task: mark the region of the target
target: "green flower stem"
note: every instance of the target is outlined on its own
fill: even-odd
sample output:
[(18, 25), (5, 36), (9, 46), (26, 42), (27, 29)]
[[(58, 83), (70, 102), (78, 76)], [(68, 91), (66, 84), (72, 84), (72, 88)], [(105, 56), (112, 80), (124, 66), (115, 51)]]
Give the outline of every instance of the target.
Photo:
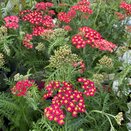
[(97, 110), (93, 110), (88, 114), (91, 114), (93, 112), (99, 113), (110, 116), (111, 117), (115, 118), (115, 116), (104, 112), (102, 111)]
[(102, 0), (100, 0), (98, 7), (97, 13), (94, 21), (94, 26), (96, 23), (96, 21), (99, 15), (100, 11), (100, 7), (102, 3)]
[(65, 118), (65, 131), (67, 131), (67, 126), (68, 126), (67, 122), (67, 118)]
[[(99, 110), (92, 110), (89, 114), (93, 113), (93, 112), (102, 114), (106, 116), (111, 126), (112, 129), (113, 128), (114, 129), (114, 127), (112, 123), (110, 117), (114, 118), (116, 120), (116, 119), (114, 115), (109, 114), (102, 111), (99, 111)], [(111, 116), (109, 117), (109, 116)]]
[(96, 126), (97, 124), (97, 123), (95, 119), (89, 115), (90, 114), (86, 111), (85, 113), (87, 117), (88, 117), (93, 120), (94, 120)]
[(87, 55), (86, 54), (86, 48), (87, 47), (83, 48), (83, 56)]

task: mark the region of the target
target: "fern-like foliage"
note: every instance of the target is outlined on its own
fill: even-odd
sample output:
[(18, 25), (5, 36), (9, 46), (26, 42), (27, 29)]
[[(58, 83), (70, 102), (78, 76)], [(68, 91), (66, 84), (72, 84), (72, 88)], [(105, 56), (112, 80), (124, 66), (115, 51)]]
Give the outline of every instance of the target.
[(59, 131), (59, 127), (60, 129), (59, 125), (57, 128), (56, 124), (52, 125), (54, 124), (51, 124), (51, 122), (49, 122), (46, 118), (42, 116), (41, 120), (40, 118), (36, 123), (33, 123), (33, 129), (29, 131), (55, 131), (55, 130)]
[(64, 64), (66, 65), (59, 67), (61, 68), (55, 69), (54, 69), (46, 71), (46, 79), (45, 79), (47, 83), (50, 81), (55, 80), (64, 81), (68, 81), (73, 82), (73, 78), (76, 76), (74, 75), (78, 73), (76, 69), (71, 65), (68, 65)]
[(105, 98), (104, 98), (102, 110), (103, 111), (105, 112), (109, 110), (109, 104), (108, 106), (109, 98), (109, 94), (106, 94)]
[(51, 54), (51, 51), (56, 47), (58, 47), (66, 44), (67, 41), (69, 41), (69, 38), (68, 38), (61, 37), (57, 38), (53, 41), (50, 42), (48, 49), (48, 53)]
[(7, 94), (3, 93), (0, 93), (0, 115), (3, 116), (4, 116), (10, 120), (10, 121), (15, 122), (15, 118), (13, 117), (16, 111), (17, 113), (18, 110), (18, 105), (13, 102), (13, 98), (10, 96), (12, 95), (10, 95), (6, 93)]
[(30, 88), (30, 92), (29, 90), (27, 96), (25, 96), (26, 99), (29, 106), (35, 110), (39, 109), (38, 108), (38, 105), (41, 97), (39, 93), (38, 88), (35, 86), (34, 86)]

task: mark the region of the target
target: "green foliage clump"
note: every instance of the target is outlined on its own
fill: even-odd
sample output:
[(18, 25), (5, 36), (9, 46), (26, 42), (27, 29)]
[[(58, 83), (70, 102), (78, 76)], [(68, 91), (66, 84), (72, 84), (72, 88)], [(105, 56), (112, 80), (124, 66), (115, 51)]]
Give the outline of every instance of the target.
[[(53, 10), (55, 14), (49, 16), (52, 18), (54, 26), (50, 29), (43, 24), (32, 24), (31, 21), (24, 21), (20, 15), (21, 10), (27, 9), (25, 14), (23, 16), (30, 12), (37, 11), (34, 5), (38, 2), (50, 2), (47, 0), (20, 0), (22, 1), (14, 0), (5, 0), (0, 6), (1, 10), (0, 17), (0, 83), (0, 130), (5, 131), (117, 131), (126, 131), (130, 129), (130, 100), (131, 98), (130, 93), (131, 79), (130, 81), (131, 69), (130, 61), (125, 61), (122, 56), (129, 52), (130, 52), (130, 41), (131, 39), (129, 30), (128, 29), (127, 20), (129, 16), (125, 15), (125, 17), (121, 22), (115, 13), (116, 12), (124, 13), (125, 12), (119, 8), (120, 1), (106, 0), (90, 0), (90, 7), (94, 13), (90, 15), (77, 10), (75, 17), (72, 17), (71, 21), (67, 23), (58, 19), (58, 14), (63, 11), (66, 15), (61, 17), (68, 20), (69, 15), (68, 13), (72, 6), (76, 5), (77, 0), (51, 0), (55, 4), (48, 10), (40, 11), (43, 16), (48, 16), (49, 11)], [(49, 97), (48, 99), (44, 99), (44, 94), (47, 93), (47, 89), (46, 85), (53, 81), (61, 82), (65, 81), (70, 83), (74, 86), (75, 90), (83, 91), (84, 89), (77, 81), (78, 77), (87, 78), (93, 81), (97, 90), (93, 97), (84, 97), (84, 101), (86, 110), (84, 113), (79, 113), (77, 117), (72, 117), (70, 112), (67, 112), (63, 105), (62, 109), (67, 118), (64, 119), (65, 124), (61, 126), (52, 120), (48, 120), (45, 114), (44, 109), (50, 105), (55, 97)], [(85, 48), (77, 49), (72, 44), (72, 37), (78, 33), (79, 27), (87, 26), (95, 30), (101, 34), (103, 38), (112, 42), (116, 45), (116, 47), (113, 52), (102, 51), (94, 48), (93, 45), (86, 44)], [(20, 96), (13, 94), (11, 89), (16, 86), (17, 82), (25, 80), (34, 80), (33, 85), (28, 89), (20, 85), (17, 87), (18, 91), (26, 91), (26, 95)], [(3, 18), (12, 15), (19, 16), (19, 27), (15, 30), (6, 27)], [(33, 48), (27, 49), (23, 44), (24, 36), (27, 34), (32, 35), (31, 43)], [(32, 32), (34, 31), (34, 27), (44, 27), (36, 32), (41, 35), (34, 35)], [(69, 26), (71, 30), (65, 30), (64, 26)], [(81, 68), (85, 68), (83, 72), (79, 72)], [(49, 20), (46, 25), (50, 26), (50, 18)], [(81, 43), (81, 39), (74, 44)], [(49, 89), (49, 94), (53, 90)], [(57, 91), (53, 94), (58, 95)], [(78, 34), (83, 36), (86, 34)], [(44, 30), (42, 33), (39, 31)], [(83, 41), (87, 41), (84, 38)]]

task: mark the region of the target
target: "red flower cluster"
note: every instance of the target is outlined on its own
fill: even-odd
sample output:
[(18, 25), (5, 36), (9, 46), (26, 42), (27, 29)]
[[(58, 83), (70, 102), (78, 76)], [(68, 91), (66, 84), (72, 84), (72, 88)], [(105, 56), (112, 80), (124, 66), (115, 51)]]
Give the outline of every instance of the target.
[(59, 89), (58, 93), (52, 100), (52, 104), (59, 105), (59, 107), (65, 106), (66, 110), (70, 112), (71, 112), (73, 117), (76, 117), (79, 112), (85, 112), (85, 108), (84, 99), (82, 94), (83, 93), (76, 90), (74, 90), (72, 85), (66, 82), (61, 83), (63, 84), (61, 88)]
[(103, 38), (102, 37), (100, 34), (101, 33), (99, 33), (95, 30), (93, 30), (93, 29), (86, 26), (79, 28), (80, 32), (82, 32), (84, 34), (84, 38), (86, 41), (86, 43), (92, 46), (92, 44), (95, 40), (99, 40)]
[(5, 22), (7, 23), (4, 25), (8, 28), (17, 29), (19, 27), (18, 22), (19, 22), (19, 18), (16, 16), (8, 16), (4, 18)]
[(31, 88), (33, 86), (34, 82), (33, 80), (20, 80), (22, 81), (18, 81), (15, 86), (11, 89), (11, 92), (17, 96), (25, 96), (29, 88)]
[(64, 12), (60, 12), (59, 14), (58, 12), (58, 18), (62, 23), (62, 21), (66, 23), (68, 23), (72, 20), (71, 19), (68, 15), (68, 14)]
[(36, 4), (35, 7), (38, 11), (41, 10), (43, 10), (44, 11), (53, 6), (53, 3), (47, 2), (40, 2)]
[(86, 0), (81, 0), (81, 1), (76, 4), (77, 5), (72, 6), (68, 12), (67, 13), (65, 12), (61, 12), (58, 14), (58, 18), (61, 22), (62, 21), (66, 23), (69, 23), (76, 15), (76, 11), (79, 11), (84, 13), (85, 15), (92, 14), (93, 11), (89, 8), (90, 4), (91, 3)]
[(33, 46), (30, 41), (32, 40), (33, 35), (31, 34), (26, 34), (23, 40), (23, 44), (26, 48), (30, 49), (34, 47)]
[(101, 35), (96, 31), (86, 26), (79, 28), (79, 30), (80, 32), (74, 36), (72, 38), (72, 44), (76, 46), (76, 48), (84, 48), (86, 45), (87, 44), (91, 45), (93, 47), (98, 48), (98, 49), (112, 52), (115, 47), (116, 49), (116, 45), (103, 39)]
[(126, 2), (121, 2), (120, 7), (121, 8), (123, 8), (126, 12), (127, 15), (131, 15), (131, 4), (127, 4)]
[(55, 15), (55, 11), (53, 10), (49, 10), (48, 13), (48, 15), (52, 15), (50, 16)]
[(78, 78), (78, 82), (79, 82), (83, 83), (82, 88), (85, 90), (84, 93), (87, 97), (90, 96), (94, 96), (94, 95), (96, 91), (96, 89), (94, 85), (94, 82), (91, 81), (85, 78)]
[(72, 44), (76, 46), (77, 49), (84, 48), (86, 46), (86, 42), (81, 35), (78, 34), (72, 37)]
[(83, 61), (83, 60), (80, 61), (73, 64), (73, 67), (77, 68), (81, 68), (79, 70), (80, 73), (83, 73), (85, 71), (86, 67), (84, 62)]
[(43, 17), (43, 21), (42, 22), (43, 26), (47, 27), (48, 28), (53, 28), (54, 26), (53, 20), (51, 16), (47, 15)]
[(72, 9), (70, 9), (67, 13), (67, 14), (69, 17), (69, 18), (73, 19), (76, 15), (76, 11)]
[(40, 36), (43, 32), (44, 34), (45, 28), (42, 26), (37, 26), (33, 27), (33, 30), (32, 35), (35, 36)]
[[(30, 11), (24, 10), (26, 11), (23, 11), (19, 14), (23, 14), (21, 16), (23, 21), (28, 21), (30, 23), (34, 25), (34, 24), (37, 25), (41, 24), (43, 20), (42, 17), (42, 13), (37, 11)], [(25, 13), (26, 13), (26, 14), (25, 15)]]
[(53, 91), (56, 89), (59, 89), (60, 87), (60, 82), (58, 81), (53, 81), (51, 82), (45, 87), (47, 91), (46, 95), (45, 93), (43, 97), (45, 99), (46, 99), (52, 96), (53, 95)]
[(61, 22), (62, 21), (66, 23), (69, 23), (76, 15), (76, 11), (72, 9), (71, 9), (66, 13), (67, 12), (62, 12), (58, 13), (58, 18)]
[(111, 42), (110, 42), (106, 40), (102, 39), (100, 40), (96, 40), (94, 43), (95, 48), (97, 48), (103, 51), (106, 51), (113, 52), (113, 51), (117, 46)]
[(86, 44), (92, 45), (90, 46), (93, 46), (93, 42), (96, 40), (98, 40), (102, 39), (101, 35), (96, 31), (86, 26), (79, 28), (80, 33), (72, 37), (72, 42), (76, 47), (76, 48), (80, 49), (78, 48), (83, 48), (87, 45)]
[(43, 33), (44, 33), (45, 30), (52, 29), (54, 26), (53, 20), (51, 16), (49, 16), (49, 14), (53, 15), (54, 13), (54, 11), (52, 10), (48, 10), (50, 9), (48, 8), (53, 6), (53, 4), (49, 2), (39, 2), (41, 3), (37, 3), (35, 6), (35, 10), (25, 10), (20, 12), (20, 16), (21, 20), (26, 21), (24, 22), (29, 22), (31, 25), (32, 29), (32, 33), (30, 35), (28, 34), (24, 37), (23, 42), (24, 46), (28, 48), (33, 48), (33, 46), (30, 42), (30, 41), (32, 38), (32, 36), (39, 36)]
[(63, 27), (64, 29), (64, 30), (68, 31), (72, 31), (72, 28), (68, 25), (67, 25)]
[(55, 105), (52, 105), (50, 106), (46, 108), (45, 107), (44, 113), (47, 118), (51, 121), (53, 121), (53, 120), (59, 124), (59, 125), (63, 125), (64, 124), (64, 120), (65, 116), (63, 110), (60, 109), (59, 106)]
[(70, 8), (73, 10), (78, 11), (89, 14), (92, 14), (94, 12), (88, 7), (90, 6), (90, 2), (86, 0), (82, 0), (75, 5)]
[[(64, 120), (65, 116), (62, 110), (63, 108), (67, 111), (71, 113), (73, 117), (77, 117), (77, 114), (80, 113), (84, 112), (86, 111), (85, 106), (83, 95), (84, 94), (87, 96), (93, 96), (95, 92), (95, 88), (93, 84), (94, 83), (88, 80), (86, 78), (84, 82), (84, 86), (86, 85), (84, 93), (79, 91), (78, 90), (74, 90), (73, 85), (64, 81), (65, 82), (53, 81), (46, 86), (46, 90), (49, 92), (43, 96), (46, 100), (49, 97), (53, 96), (53, 93), (56, 88), (58, 91), (58, 93), (53, 97), (51, 106), (47, 107), (44, 111), (47, 118), (52, 121), (53, 120), (57, 122), (57, 123), (61, 125), (64, 124)], [(88, 85), (87, 86), (86, 82), (89, 81)], [(84, 81), (80, 81), (78, 82), (82, 82)], [(81, 80), (83, 80), (82, 77)], [(83, 86), (82, 87), (83, 89)], [(87, 95), (88, 94), (90, 95)]]

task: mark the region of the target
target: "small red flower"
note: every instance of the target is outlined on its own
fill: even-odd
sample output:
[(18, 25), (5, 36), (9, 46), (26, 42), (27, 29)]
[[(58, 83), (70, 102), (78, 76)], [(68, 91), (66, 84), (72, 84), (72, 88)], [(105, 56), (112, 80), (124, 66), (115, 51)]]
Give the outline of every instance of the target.
[(48, 13), (48, 15), (52, 15), (51, 16), (56, 14), (54, 10), (49, 10)]
[(33, 30), (32, 35), (35, 36), (40, 36), (43, 32), (44, 34), (45, 28), (42, 26), (37, 26), (33, 27)]
[(99, 40), (94, 41), (94, 45), (96, 49), (97, 48), (103, 51), (106, 51), (113, 52), (113, 51), (117, 46), (111, 42), (107, 41), (103, 39)]
[(42, 23), (43, 19), (42, 17), (43, 17), (41, 12), (35, 11), (29, 11), (31, 12), (27, 13), (26, 14), (21, 16), (23, 21), (26, 21), (34, 25), (38, 25)]
[(78, 82), (79, 82), (83, 83), (81, 87), (85, 90), (84, 93), (87, 97), (90, 96), (94, 96), (95, 92), (96, 92), (96, 88), (94, 84), (95, 83), (85, 78), (78, 78)]
[(120, 8), (123, 8), (125, 11), (127, 15), (131, 15), (131, 4), (129, 4), (125, 2), (121, 2), (120, 4)]
[(33, 80), (20, 80), (22, 81), (18, 81), (14, 87), (12, 88), (11, 89), (12, 94), (15, 94), (17, 96), (25, 96), (27, 92), (29, 89), (30, 88), (33, 86), (34, 82)]
[(16, 16), (8, 16), (4, 18), (4, 19), (6, 23), (5, 25), (7, 28), (16, 29), (19, 27), (18, 22), (19, 22), (19, 18)]
[[(51, 95), (54, 91), (54, 89), (56, 90), (57, 88), (57, 92), (55, 96), (53, 97), (51, 106), (45, 108), (44, 113), (45, 111), (45, 116), (51, 121), (53, 120), (59, 124), (59, 125), (63, 125), (64, 124), (64, 120), (65, 116), (62, 109), (64, 107), (66, 110), (67, 111), (71, 113), (73, 117), (77, 117), (78, 113), (82, 113), (86, 111), (84, 99), (83, 94), (85, 94), (87, 96), (93, 96), (95, 92), (95, 90), (94, 83), (89, 80), (88, 80), (85, 78), (78, 78), (79, 82), (84, 82), (84, 84), (85, 88), (84, 88), (86, 92), (81, 92), (77, 90), (74, 89), (72, 84), (65, 82), (66, 81), (61, 82), (53, 81), (49, 83), (46, 87), (46, 90), (49, 92), (43, 96), (45, 96), (45, 99), (49, 94), (51, 91)], [(87, 93), (88, 91), (88, 95)]]
[(72, 39), (72, 44), (76, 46), (77, 49), (84, 48), (86, 46), (86, 42), (83, 38), (82, 36), (77, 34), (78, 35), (73, 36)]
[(68, 31), (72, 31), (72, 28), (68, 25), (67, 25), (63, 27), (64, 29), (64, 30)]
[(44, 11), (53, 6), (53, 3), (49, 2), (40, 2), (36, 4), (35, 7), (38, 11), (41, 10), (43, 10)]
[(71, 18), (67, 15), (68, 14), (64, 12), (60, 12), (59, 14), (58, 12), (58, 19), (62, 22), (69, 23), (71, 20)]

